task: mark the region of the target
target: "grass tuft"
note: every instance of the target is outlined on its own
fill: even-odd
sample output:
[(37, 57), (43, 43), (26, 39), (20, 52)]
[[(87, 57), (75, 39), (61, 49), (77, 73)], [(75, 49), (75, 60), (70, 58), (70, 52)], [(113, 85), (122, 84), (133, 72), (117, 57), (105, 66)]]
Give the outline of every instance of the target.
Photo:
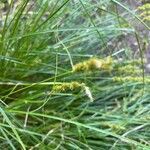
[[(122, 149), (127, 150), (134, 149), (145, 150), (149, 150), (150, 144), (150, 83), (150, 77), (146, 72), (144, 67), (147, 62), (145, 57), (146, 46), (143, 46), (143, 41), (141, 32), (137, 30), (136, 23), (143, 26), (144, 30), (149, 30), (150, 28), (147, 21), (139, 16), (138, 11), (132, 10), (129, 6), (122, 2), (115, 0), (83, 0), (57, 0), (45, 1), (39, 0), (35, 1), (27, 0), (22, 1), (11, 0), (9, 1), (0, 1), (0, 42), (0, 148), (17, 150), (21, 149), (26, 150), (70, 150), (75, 149), (86, 150), (118, 150)], [(136, 50), (131, 47), (129, 37), (135, 39)], [(140, 11), (147, 9), (148, 4), (139, 7)]]

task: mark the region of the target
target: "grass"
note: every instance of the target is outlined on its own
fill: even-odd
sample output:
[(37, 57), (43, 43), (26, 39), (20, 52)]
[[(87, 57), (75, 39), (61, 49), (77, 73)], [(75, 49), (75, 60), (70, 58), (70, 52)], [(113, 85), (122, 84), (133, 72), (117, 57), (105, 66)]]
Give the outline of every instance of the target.
[[(34, 149), (46, 150), (61, 149), (59, 150), (78, 149), (101, 150), (105, 149), (116, 150), (128, 149), (149, 150), (150, 144), (150, 106), (149, 102), (150, 92), (150, 78), (148, 74), (145, 74), (144, 65), (145, 62), (142, 37), (141, 33), (137, 30), (132, 21), (138, 22), (145, 27), (145, 30), (149, 30), (148, 23), (142, 20), (138, 14), (122, 2), (114, 0), (110, 1), (103, 0), (99, 1), (79, 0), (72, 1), (68, 0), (37, 1), (33, 3), (29, 0), (21, 1), (15, 9), (13, 9), (16, 4), (11, 0), (7, 11), (1, 20), (0, 33), (0, 147), (7, 150), (12, 149), (14, 150), (23, 149), (35, 150)], [(134, 36), (138, 46), (139, 54), (136, 58), (133, 52), (126, 40), (120, 40), (125, 36)], [(118, 12), (123, 9), (122, 13)], [(121, 46), (118, 45), (121, 41)]]

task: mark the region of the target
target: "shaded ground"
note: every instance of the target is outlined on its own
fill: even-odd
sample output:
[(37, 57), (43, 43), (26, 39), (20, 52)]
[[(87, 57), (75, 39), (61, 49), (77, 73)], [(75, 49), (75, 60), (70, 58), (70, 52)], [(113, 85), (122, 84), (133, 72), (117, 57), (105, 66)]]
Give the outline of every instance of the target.
[[(140, 38), (142, 49), (146, 50), (145, 51), (144, 54), (145, 52), (145, 57), (147, 61), (146, 65), (145, 65), (147, 73), (148, 72), (150, 72), (150, 31), (143, 26), (142, 24), (137, 21), (136, 21), (132, 22), (132, 23), (136, 29), (140, 34), (141, 37)], [(139, 49), (136, 38), (134, 37), (136, 36), (128, 35), (130, 36), (126, 36), (124, 40), (126, 40), (129, 45), (134, 52), (135, 50), (135, 55), (139, 53)], [(136, 0), (124, 0), (124, 1), (131, 9), (132, 10), (137, 10), (137, 7), (143, 5), (145, 3), (150, 3), (150, 1), (144, 0), (146, 1), (142, 0), (144, 1)], [(149, 21), (148, 23), (150, 23)]]

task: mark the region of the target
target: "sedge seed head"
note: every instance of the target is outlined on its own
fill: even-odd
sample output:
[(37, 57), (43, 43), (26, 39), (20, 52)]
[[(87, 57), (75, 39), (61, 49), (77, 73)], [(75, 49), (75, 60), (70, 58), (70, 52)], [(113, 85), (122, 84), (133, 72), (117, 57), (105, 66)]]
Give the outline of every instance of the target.
[(57, 85), (53, 87), (53, 91), (56, 92), (65, 92), (70, 91), (81, 90), (81, 88), (82, 84), (78, 82), (71, 82), (69, 83), (62, 83), (61, 85)]
[(108, 70), (110, 71), (112, 67), (112, 58), (110, 57), (108, 57), (104, 59), (92, 58), (90, 58), (90, 59), (83, 62), (77, 63), (79, 64), (74, 65), (73, 70), (73, 72), (90, 72), (96, 70), (94, 71), (99, 70)]

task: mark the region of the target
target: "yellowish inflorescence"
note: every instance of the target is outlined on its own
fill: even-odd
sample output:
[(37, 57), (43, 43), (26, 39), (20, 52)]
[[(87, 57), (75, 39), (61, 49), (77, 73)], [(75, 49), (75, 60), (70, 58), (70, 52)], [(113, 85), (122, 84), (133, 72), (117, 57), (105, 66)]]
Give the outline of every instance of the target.
[[(125, 61), (126, 66), (127, 65), (131, 65), (136, 66), (134, 65), (139, 66), (140, 66), (142, 62), (146, 63), (146, 59), (144, 58), (143, 57), (141, 61), (141, 58), (137, 59), (129, 60)], [(118, 63), (118, 61), (115, 62)], [(122, 61), (124, 62), (123, 59)]]
[(56, 92), (61, 92), (72, 91), (76, 91), (74, 90), (79, 91), (82, 89), (83, 83), (75, 82), (71, 82), (69, 83), (62, 83), (61, 85), (57, 85), (53, 87), (53, 91)]
[(146, 77), (145, 76), (144, 80), (143, 77), (134, 77), (128, 76), (126, 77), (113, 77), (113, 81), (122, 82), (139, 82), (143, 83), (143, 80), (147, 83), (150, 83), (150, 78)]
[(131, 75), (139, 74), (143, 71), (138, 67), (141, 62), (140, 60), (136, 61), (133, 61), (123, 65), (116, 67), (113, 66), (120, 64), (119, 63), (117, 60), (113, 60), (111, 57), (107, 57), (103, 59), (93, 58), (91, 58), (85, 61), (78, 63), (77, 64), (73, 66), (73, 72), (91, 72), (99, 70), (100, 71), (104, 71), (109, 72), (113, 71), (113, 73), (118, 74), (124, 74), (122, 75), (133, 74)]
[(64, 83), (60, 84), (62, 85), (57, 85), (53, 87), (53, 93), (63, 92), (64, 93), (70, 91), (74, 93), (78, 93), (83, 90), (86, 95), (90, 100), (92, 103), (93, 99), (92, 95), (90, 89), (90, 88), (83, 83), (75, 82), (66, 82)]
[(96, 70), (98, 70), (111, 71), (112, 67), (112, 58), (110, 57), (108, 57), (104, 59), (92, 58), (90, 58), (90, 59), (79, 63), (73, 66), (73, 72), (90, 72)]
[[(141, 77), (136, 77), (136, 75), (140, 75), (138, 74), (143, 72), (139, 66), (139, 60), (135, 61), (128, 62), (121, 64), (123, 63), (116, 60), (114, 60), (110, 57), (107, 57), (103, 59), (99, 59), (94, 57), (82, 62), (78, 63), (77, 64), (73, 66), (73, 72), (93, 72), (98, 70), (100, 71), (104, 71), (103, 73), (107, 72), (106, 73), (111, 71), (113, 75), (115, 75), (116, 76), (111, 79), (116, 82), (143, 82), (143, 78)], [(89, 87), (84, 84), (86, 83), (82, 83), (75, 81), (71, 81), (73, 82), (65, 82), (54, 86), (52, 92), (53, 90), (53, 94), (62, 93), (66, 93), (70, 92), (76, 94), (77, 94), (82, 91), (90, 100), (91, 102), (93, 101), (93, 97), (92, 95)], [(146, 82), (150, 83), (150, 78), (145, 78), (145, 82)]]
[(124, 67), (119, 67), (117, 70), (118, 73), (126, 75), (127, 74), (131, 74), (129, 75), (133, 74), (131, 75), (140, 74), (142, 71), (139, 67), (128, 64), (129, 65), (122, 66)]
[(140, 17), (141, 16), (143, 20), (144, 21), (150, 21), (150, 3), (147, 3), (137, 8), (141, 11)]

